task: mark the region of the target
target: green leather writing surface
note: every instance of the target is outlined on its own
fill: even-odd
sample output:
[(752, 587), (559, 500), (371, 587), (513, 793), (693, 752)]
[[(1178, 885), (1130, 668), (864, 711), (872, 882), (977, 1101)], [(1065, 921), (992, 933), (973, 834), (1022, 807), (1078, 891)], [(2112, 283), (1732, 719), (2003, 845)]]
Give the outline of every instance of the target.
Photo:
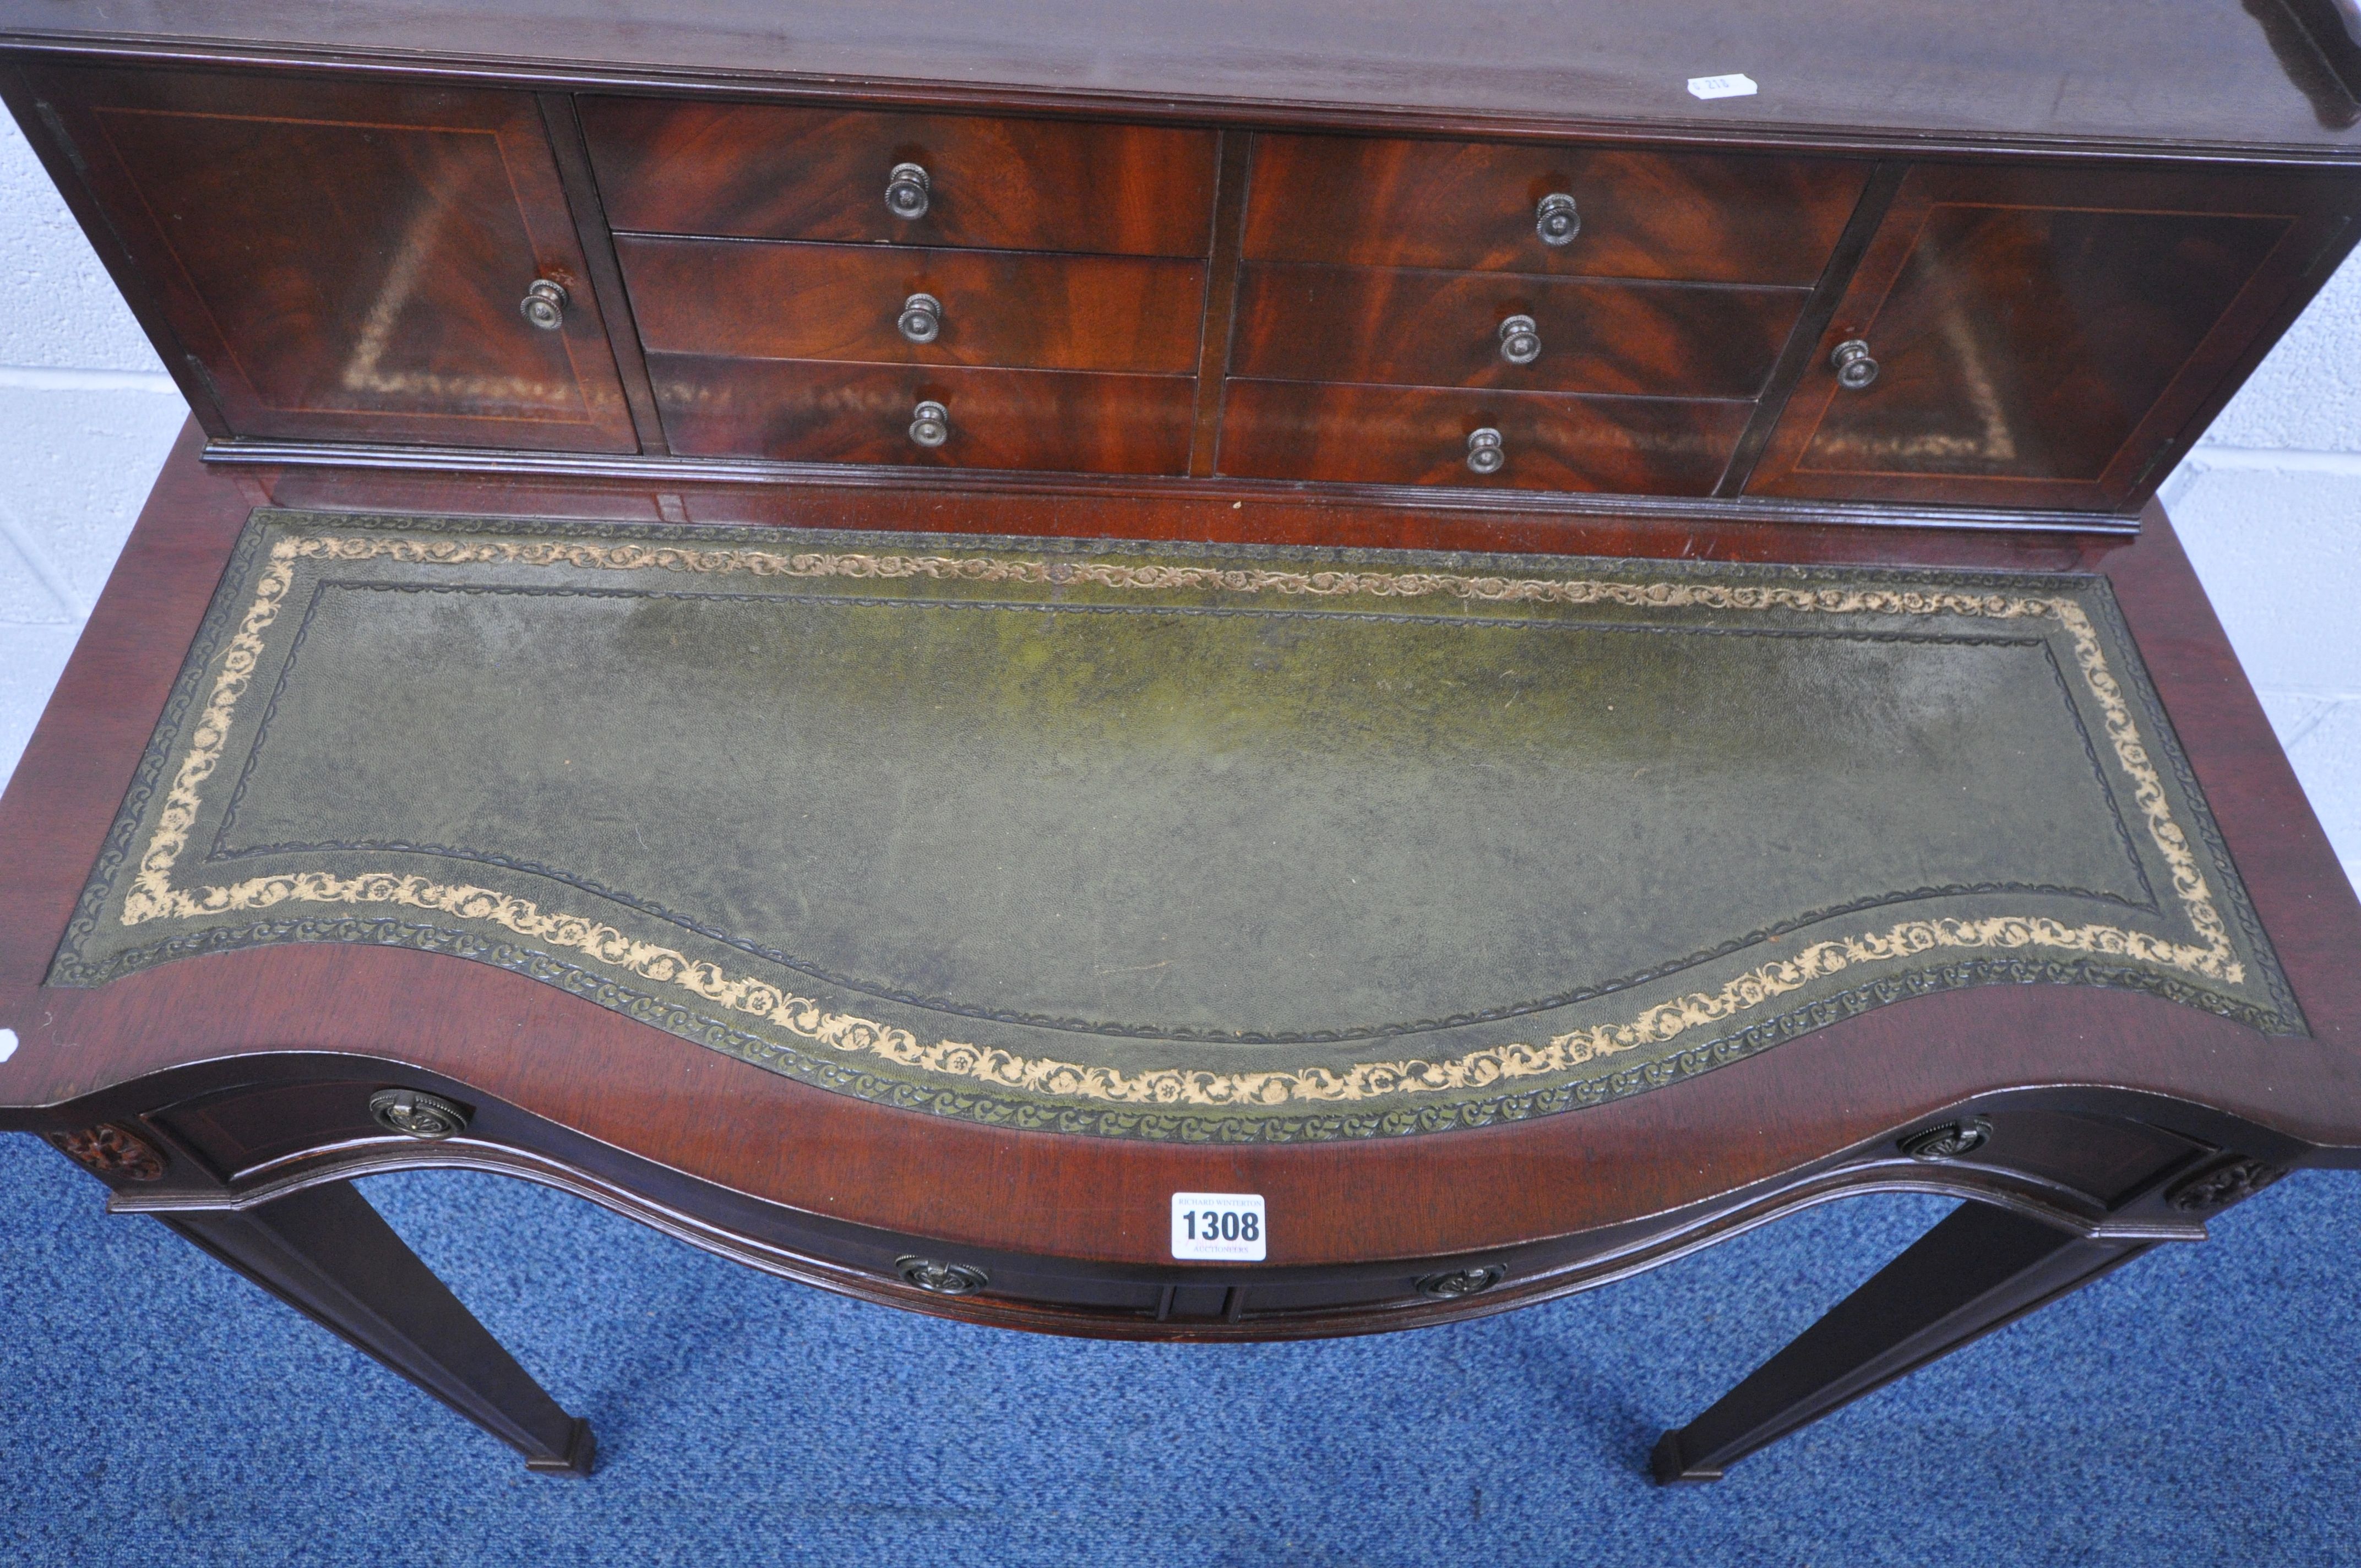
[(1867, 1008), (1934, 989), (2006, 981), (2130, 986), (2279, 1033), (2301, 1023), (2100, 578), (1050, 542), (258, 513), (240, 545), (50, 978), (86, 986), (154, 962), (278, 940), (397, 944), (502, 965), (818, 1086), (943, 1114), (1103, 1135), (1278, 1140), (1438, 1130), (1566, 1109), (1672, 1080)]

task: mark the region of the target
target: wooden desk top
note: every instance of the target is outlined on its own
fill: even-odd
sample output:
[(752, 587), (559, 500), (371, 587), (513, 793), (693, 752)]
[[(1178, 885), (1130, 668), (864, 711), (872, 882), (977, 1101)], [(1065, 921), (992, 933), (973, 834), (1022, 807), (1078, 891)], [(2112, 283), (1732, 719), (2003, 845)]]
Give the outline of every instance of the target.
[[(627, 486), (420, 479), (317, 470), (204, 470), (191, 432), (162, 480), (0, 809), (12, 895), (0, 909), (0, 1019), (23, 1043), (0, 1071), (0, 1124), (53, 1129), (234, 1085), (354, 1074), (438, 1086), (480, 1103), (490, 1138), (507, 1118), (548, 1152), (533, 1175), (588, 1181), (618, 1157), (709, 1199), (983, 1249), (1133, 1266), (1166, 1262), (1165, 1198), (1174, 1191), (1255, 1191), (1296, 1222), (1273, 1228), (1273, 1267), (1426, 1256), (1679, 1225), (1687, 1212), (1721, 1224), (1839, 1184), (1928, 1186), (2037, 1204), (2018, 1171), (1913, 1166), (1883, 1141), (1962, 1104), (2150, 1115), (2285, 1164), (2361, 1157), (2361, 907), (2356, 905), (2159, 511), (2136, 543), (2054, 535), (1914, 534), (1363, 512), (1337, 506), (1137, 501), (1121, 510), (1050, 499), (715, 487), (657, 493)], [(457, 500), (478, 514), (798, 524), (1052, 535), (1120, 531), (1137, 537), (1577, 553), (1917, 569), (2103, 572), (2301, 1014), (2303, 1033), (2275, 1033), (2144, 992), (2069, 985), (1982, 985), (1905, 997), (1666, 1087), (1564, 1113), (1436, 1135), (1290, 1144), (1155, 1142), (1022, 1131), (884, 1106), (767, 1071), (514, 972), (421, 952), (349, 944), (279, 946), (190, 958), (78, 991), (41, 983), (232, 551), (256, 506), (445, 512)], [(331, 1160), (416, 1162), (412, 1150), (355, 1146)], [(1020, 1321), (1022, 1310), (967, 1299), (939, 1310)]]

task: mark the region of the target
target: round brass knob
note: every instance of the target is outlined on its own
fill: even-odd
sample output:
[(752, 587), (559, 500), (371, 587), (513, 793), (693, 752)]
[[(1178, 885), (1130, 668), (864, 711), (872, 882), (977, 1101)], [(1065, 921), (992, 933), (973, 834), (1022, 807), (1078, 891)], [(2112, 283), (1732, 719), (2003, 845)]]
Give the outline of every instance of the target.
[(941, 303), (932, 295), (921, 292), (908, 296), (897, 319), (897, 327), (902, 336), (916, 345), (934, 342), (939, 334), (941, 324)]
[(950, 431), (948, 411), (942, 403), (929, 400), (916, 404), (908, 429), (909, 437), (918, 445), (930, 448), (940, 447), (946, 443)]
[(1467, 438), (1466, 466), (1477, 475), (1491, 475), (1499, 472), (1505, 466), (1505, 454), (1501, 433), (1497, 428), (1484, 427), (1472, 432)]
[(554, 331), (563, 327), (565, 307), (568, 302), (567, 291), (561, 284), (547, 279), (540, 279), (531, 284), (520, 304), (521, 313), (531, 324), (539, 329)]
[(972, 1294), (986, 1288), (989, 1282), (987, 1272), (977, 1266), (906, 1255), (896, 1259), (895, 1270), (906, 1283), (936, 1294), (953, 1296)]
[(1861, 390), (1872, 385), (1879, 376), (1880, 367), (1864, 340), (1851, 339), (1838, 345), (1831, 358), (1839, 385), (1849, 390)]
[(1575, 199), (1566, 193), (1552, 193), (1543, 198), (1536, 207), (1535, 227), (1539, 236), (1545, 245), (1561, 247), (1570, 244), (1580, 232), (1581, 221)]
[(1541, 356), (1542, 345), (1535, 321), (1529, 315), (1516, 314), (1501, 322), (1499, 328), (1499, 352), (1508, 363), (1520, 366), (1532, 364)]
[(927, 170), (919, 164), (906, 162), (893, 166), (884, 198), (889, 212), (901, 220), (915, 220), (928, 213), (930, 201), (930, 181)]
[(374, 1093), (368, 1103), (373, 1119), (387, 1130), (423, 1141), (441, 1141), (466, 1130), (469, 1118), (466, 1109), (437, 1096), (406, 1090), (391, 1089)]

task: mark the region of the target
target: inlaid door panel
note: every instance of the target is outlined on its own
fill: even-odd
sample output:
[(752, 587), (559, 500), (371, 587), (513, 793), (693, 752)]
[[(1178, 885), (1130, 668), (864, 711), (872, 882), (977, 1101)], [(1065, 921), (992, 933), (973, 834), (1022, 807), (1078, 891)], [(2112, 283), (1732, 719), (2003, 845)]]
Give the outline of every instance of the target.
[[(2266, 173), (1998, 170), (1926, 166), (1909, 173), (1792, 397), (1748, 487), (1753, 493), (2100, 510), (2136, 507), (2194, 432), (2191, 427), (2277, 319), (2293, 310), (2298, 284), (2324, 271), (2327, 247), (2350, 244), (2349, 219), (2327, 181)], [(1856, 362), (1849, 378), (1839, 373), (1839, 351)]]
[[(160, 295), (162, 311), (237, 435), (627, 452), (638, 447), (538, 106), (530, 93), (308, 81), (278, 76), (54, 69), (27, 73), (114, 227)], [(534, 324), (522, 308), (537, 281), (545, 287), (547, 327)]]

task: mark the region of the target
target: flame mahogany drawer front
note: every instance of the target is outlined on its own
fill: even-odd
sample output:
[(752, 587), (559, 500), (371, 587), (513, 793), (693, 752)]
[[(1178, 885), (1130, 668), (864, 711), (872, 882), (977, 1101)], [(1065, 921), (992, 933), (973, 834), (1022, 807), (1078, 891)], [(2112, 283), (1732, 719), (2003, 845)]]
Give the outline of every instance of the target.
[(1609, 150), (1565, 145), (1389, 140), (1323, 136), (1257, 136), (1243, 247), (1246, 259), (1800, 286), (1817, 282), (1863, 189), (1869, 167), (1859, 160)]
[[(1403, 485), (1453, 485), (1546, 489), (1631, 491), (1701, 496), (1712, 491), (1753, 409), (1752, 402), (1345, 386), (1239, 380), (1227, 387), (1219, 471), (1229, 476)], [(1471, 461), (1488, 435), (1499, 460), (1488, 471)]]
[[(1149, 475), (1183, 473), (1188, 464), (1195, 385), (1192, 378), (1077, 374), (1027, 370), (884, 366), (655, 354), (648, 361), (656, 398), (675, 451), (686, 455), (762, 457), (801, 461)], [(936, 425), (922, 429), (922, 408), (936, 410)]]
[[(579, 100), (579, 114), (610, 225), (618, 231), (946, 247), (1202, 258), (1211, 247), (1215, 133), (1114, 124), (594, 96)], [(906, 165), (921, 172), (908, 181), (896, 177)]]
[(1188, 375), (1197, 368), (1205, 268), (1197, 261), (767, 242), (625, 237), (616, 242), (643, 342), (651, 352), (894, 364), (977, 366)]
[[(1752, 400), (1760, 393), (1807, 296), (1805, 290), (1564, 280), (1512, 275), (1287, 264), (1249, 264), (1243, 276), (1229, 369), (1243, 378)], [(1528, 341), (1513, 345), (1504, 327), (1521, 315), (1532, 324)]]

